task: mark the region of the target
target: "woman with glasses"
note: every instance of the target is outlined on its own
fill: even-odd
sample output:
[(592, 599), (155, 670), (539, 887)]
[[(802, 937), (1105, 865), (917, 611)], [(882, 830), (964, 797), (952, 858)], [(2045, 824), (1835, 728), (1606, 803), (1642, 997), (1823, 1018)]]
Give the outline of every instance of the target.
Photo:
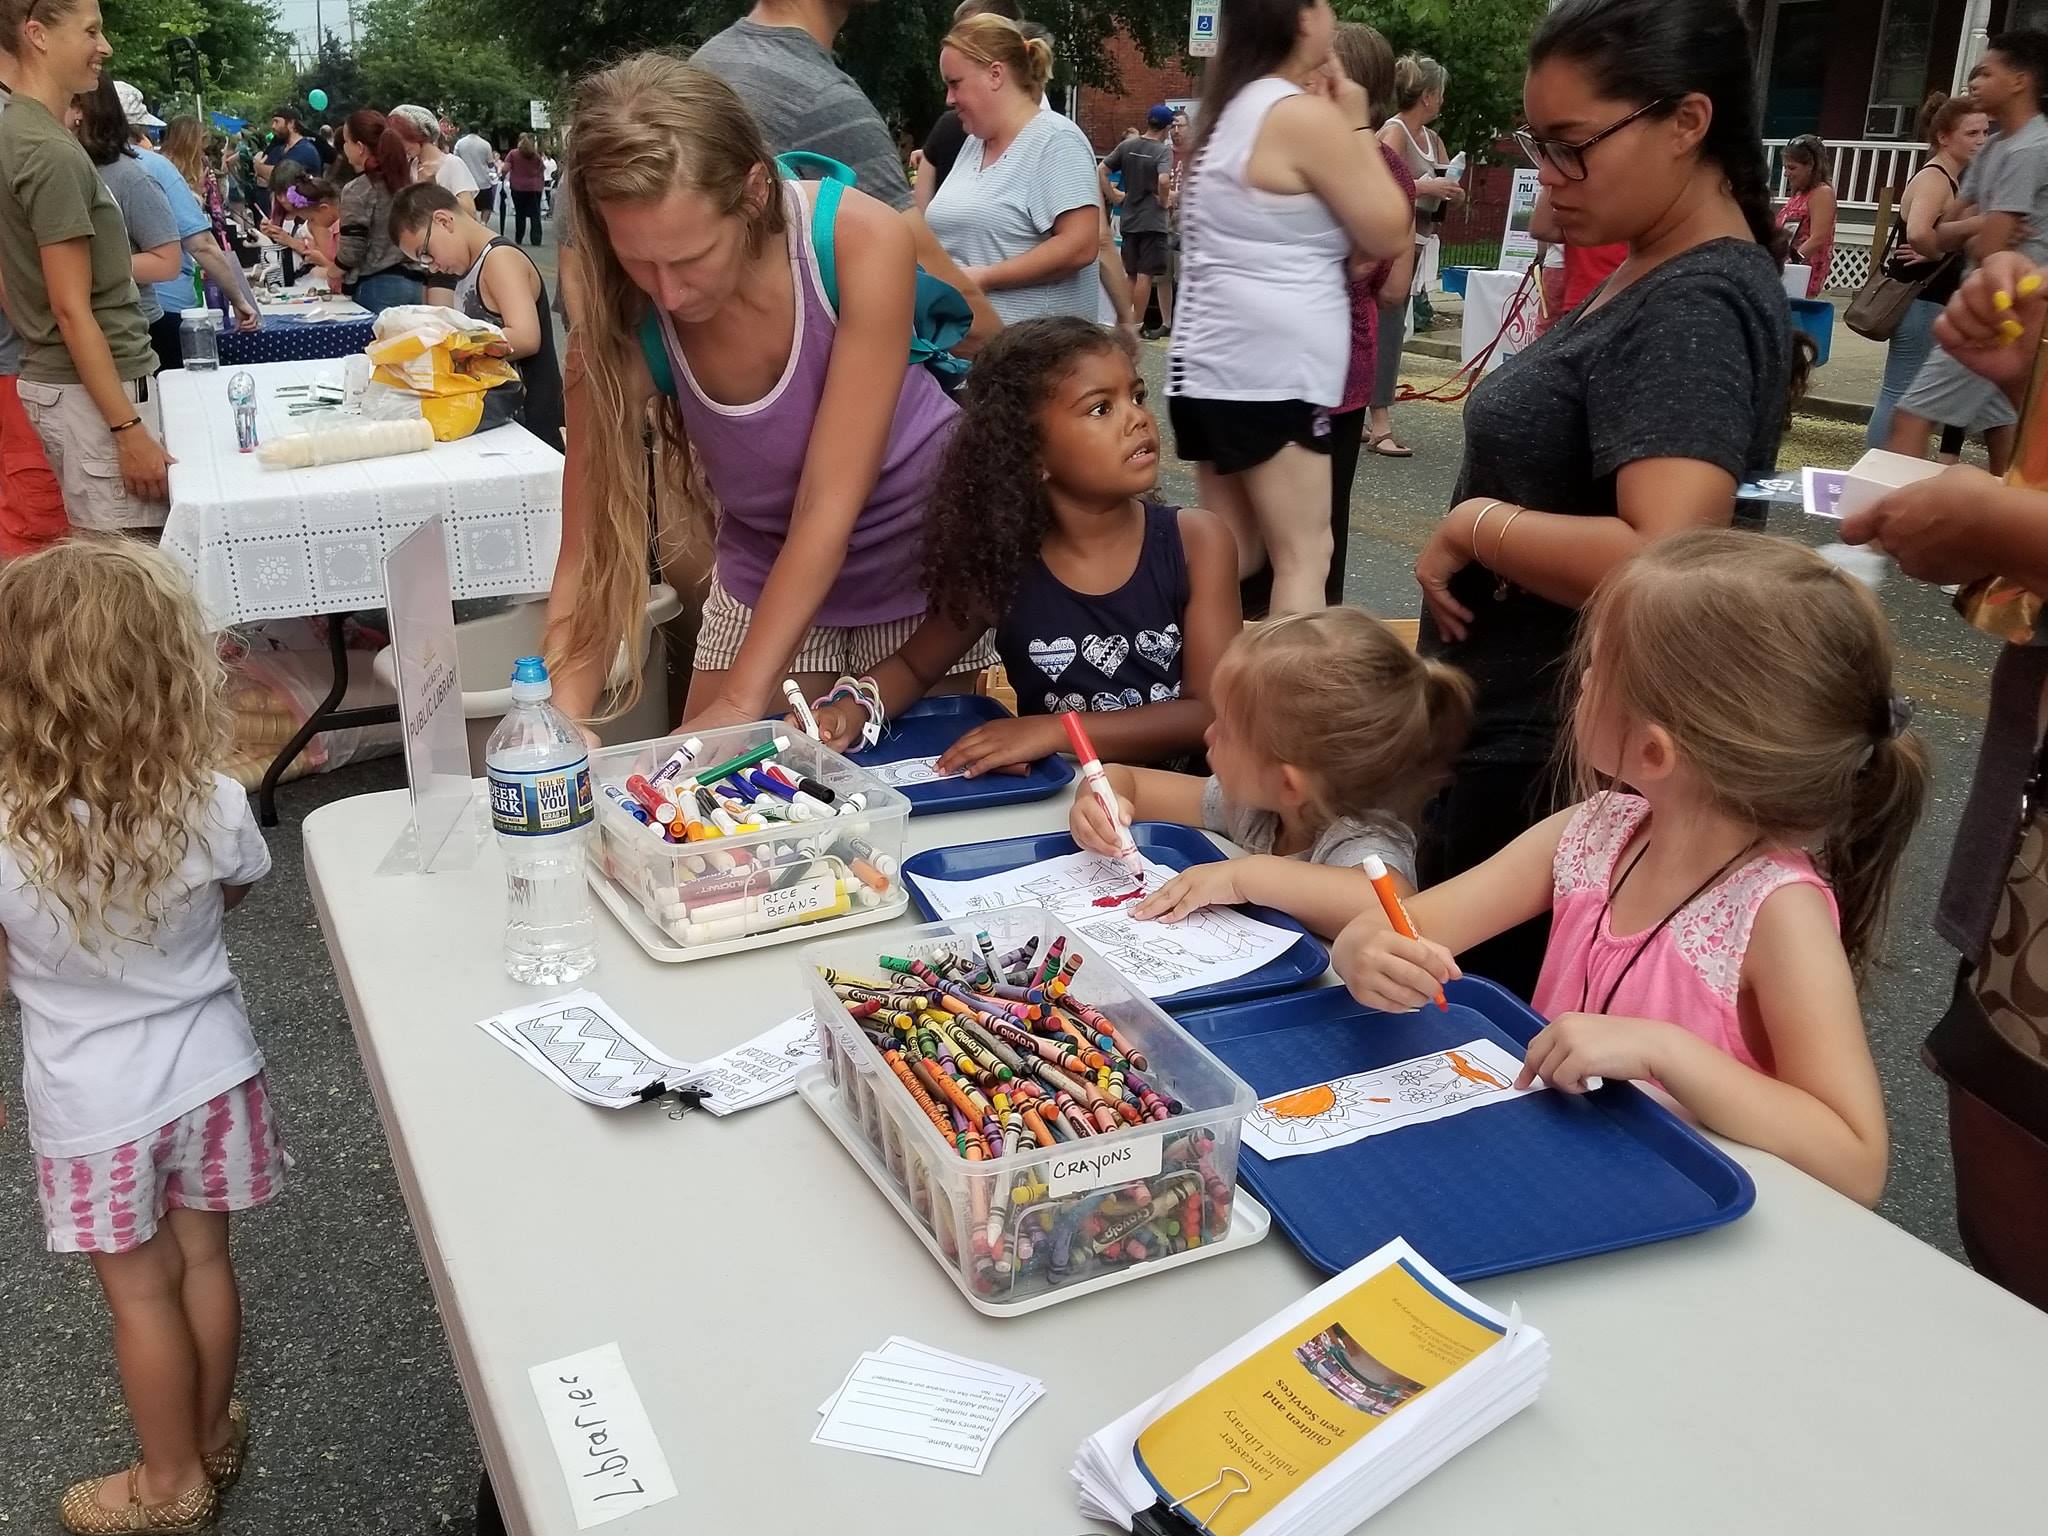
[[(1686, 529), (1729, 525), (1744, 477), (1773, 465), (1794, 385), (1794, 351), (1757, 119), (1747, 28), (1736, 0), (1566, 0), (1547, 15), (1531, 46), (1519, 143), (1536, 167), (1563, 240), (1574, 245), (1627, 244), (1626, 260), (1590, 299), (1477, 387), (1465, 415), (1465, 455), (1451, 509), (1415, 566), (1424, 601), (1422, 649), (1467, 671), (1480, 691), (1475, 732), (1431, 820), (1423, 858), (1426, 883), (1450, 877), (1488, 858), (1550, 811), (1561, 704), (1576, 685), (1563, 671), (1581, 606), (1610, 571), (1650, 541)], [(1542, 958), (1546, 920), (1512, 930), (1468, 957), (1468, 968), (1528, 995)]]
[(1837, 218), (1837, 198), (1828, 178), (1825, 142), (1810, 133), (1791, 140), (1784, 153), (1784, 169), (1789, 195), (1778, 215), (1777, 226), (1789, 232), (1791, 241), (1789, 258), (1810, 267), (1806, 297), (1817, 297), (1826, 281), (1832, 257)]

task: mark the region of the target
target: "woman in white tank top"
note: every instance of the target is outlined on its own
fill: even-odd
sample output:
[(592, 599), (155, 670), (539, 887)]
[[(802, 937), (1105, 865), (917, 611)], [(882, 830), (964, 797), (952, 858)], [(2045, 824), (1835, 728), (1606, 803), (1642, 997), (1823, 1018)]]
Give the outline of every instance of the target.
[(1410, 210), (1372, 140), (1364, 93), (1331, 60), (1335, 21), (1328, 0), (1225, 0), (1217, 56), (1210, 67), (1196, 146), (1181, 189), (1182, 263), (1168, 378), (1169, 412), (1181, 458), (1195, 462), (1203, 504), (1223, 517), (1237, 539), (1241, 577), (1272, 562), (1274, 614), (1320, 608), (1331, 555), (1328, 409), (1341, 401), (1348, 359), (1347, 258), (1355, 251), (1372, 260), (1391, 259), (1407, 247)]

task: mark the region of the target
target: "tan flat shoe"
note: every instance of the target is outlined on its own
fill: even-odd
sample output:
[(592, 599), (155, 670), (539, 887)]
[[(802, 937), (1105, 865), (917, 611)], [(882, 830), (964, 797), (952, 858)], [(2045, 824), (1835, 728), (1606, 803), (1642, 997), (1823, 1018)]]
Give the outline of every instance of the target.
[(223, 1492), (232, 1487), (239, 1478), (244, 1466), (249, 1435), (249, 1417), (245, 1405), (234, 1399), (227, 1410), (232, 1432), (228, 1443), (220, 1449), (203, 1455), (202, 1460), (208, 1478), (215, 1488)]
[(211, 1481), (204, 1481), (167, 1502), (151, 1505), (144, 1502), (139, 1483), (141, 1468), (140, 1462), (125, 1471), (128, 1501), (125, 1507), (110, 1510), (101, 1506), (96, 1495), (101, 1485), (123, 1474), (85, 1480), (72, 1486), (59, 1501), (58, 1512), (62, 1527), (73, 1536), (123, 1536), (127, 1533), (195, 1533), (212, 1524), (218, 1512), (218, 1494)]

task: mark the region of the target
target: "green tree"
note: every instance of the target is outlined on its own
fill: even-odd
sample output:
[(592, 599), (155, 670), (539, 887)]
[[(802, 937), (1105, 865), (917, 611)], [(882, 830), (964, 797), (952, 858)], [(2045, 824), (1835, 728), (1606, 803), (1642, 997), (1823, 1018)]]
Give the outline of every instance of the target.
[(285, 50), (275, 10), (266, 0), (103, 0), (102, 9), (106, 30), (115, 52), (109, 64), (116, 77), (136, 85), (161, 110), (189, 106), (193, 92), (195, 55), (209, 104), (258, 77), (271, 73)]
[(1366, 22), (1385, 34), (1397, 56), (1413, 52), (1436, 58), (1450, 72), (1444, 112), (1435, 126), (1453, 154), (1462, 148), (1477, 156), (1521, 121), (1521, 94), (1529, 40), (1548, 8), (1547, 0), (1337, 0), (1336, 9), (1343, 19)]
[(555, 91), (547, 75), (524, 59), (515, 58), (501, 36), (452, 26), (446, 15), (420, 0), (369, 0), (356, 11), (361, 43), (355, 54), (362, 96), (352, 104), (385, 107), (407, 102), (423, 105), (464, 122), (524, 123), (530, 99), (549, 99)]
[[(647, 47), (692, 48), (748, 10), (750, 0), (609, 0), (604, 4), (565, 4), (560, 0), (424, 0), (466, 35), (499, 37), (511, 53), (549, 74), (568, 78), (602, 60)], [(841, 61), (886, 118), (920, 131), (942, 106), (943, 89), (937, 74), (937, 50), (958, 0), (883, 0), (856, 8), (837, 48)], [(1029, 13), (1056, 34), (1059, 81), (1115, 88), (1119, 83), (1104, 41), (1121, 29), (1129, 33), (1149, 62), (1164, 62), (1186, 33), (1187, 0), (1026, 0)]]

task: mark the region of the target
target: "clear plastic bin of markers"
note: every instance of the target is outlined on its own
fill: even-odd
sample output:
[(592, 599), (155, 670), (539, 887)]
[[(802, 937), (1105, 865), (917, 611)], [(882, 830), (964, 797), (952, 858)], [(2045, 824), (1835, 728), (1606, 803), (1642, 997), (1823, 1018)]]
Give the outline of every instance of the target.
[(624, 746), (592, 753), (598, 821), (595, 871), (639, 909), (630, 915), (600, 889), (648, 953), (666, 961), (704, 958), (895, 917), (909, 904), (899, 871), (910, 802), (838, 754), (780, 722), (763, 722)]
[[(814, 943), (800, 957), (817, 1008), (837, 1110), (870, 1143), (970, 1300), (1017, 1301), (1222, 1242), (1230, 1230), (1242, 1121), (1256, 1101), (1251, 1089), (1094, 951), (1041, 908), (1013, 907), (887, 936)], [(1004, 980), (989, 986), (990, 962)]]

